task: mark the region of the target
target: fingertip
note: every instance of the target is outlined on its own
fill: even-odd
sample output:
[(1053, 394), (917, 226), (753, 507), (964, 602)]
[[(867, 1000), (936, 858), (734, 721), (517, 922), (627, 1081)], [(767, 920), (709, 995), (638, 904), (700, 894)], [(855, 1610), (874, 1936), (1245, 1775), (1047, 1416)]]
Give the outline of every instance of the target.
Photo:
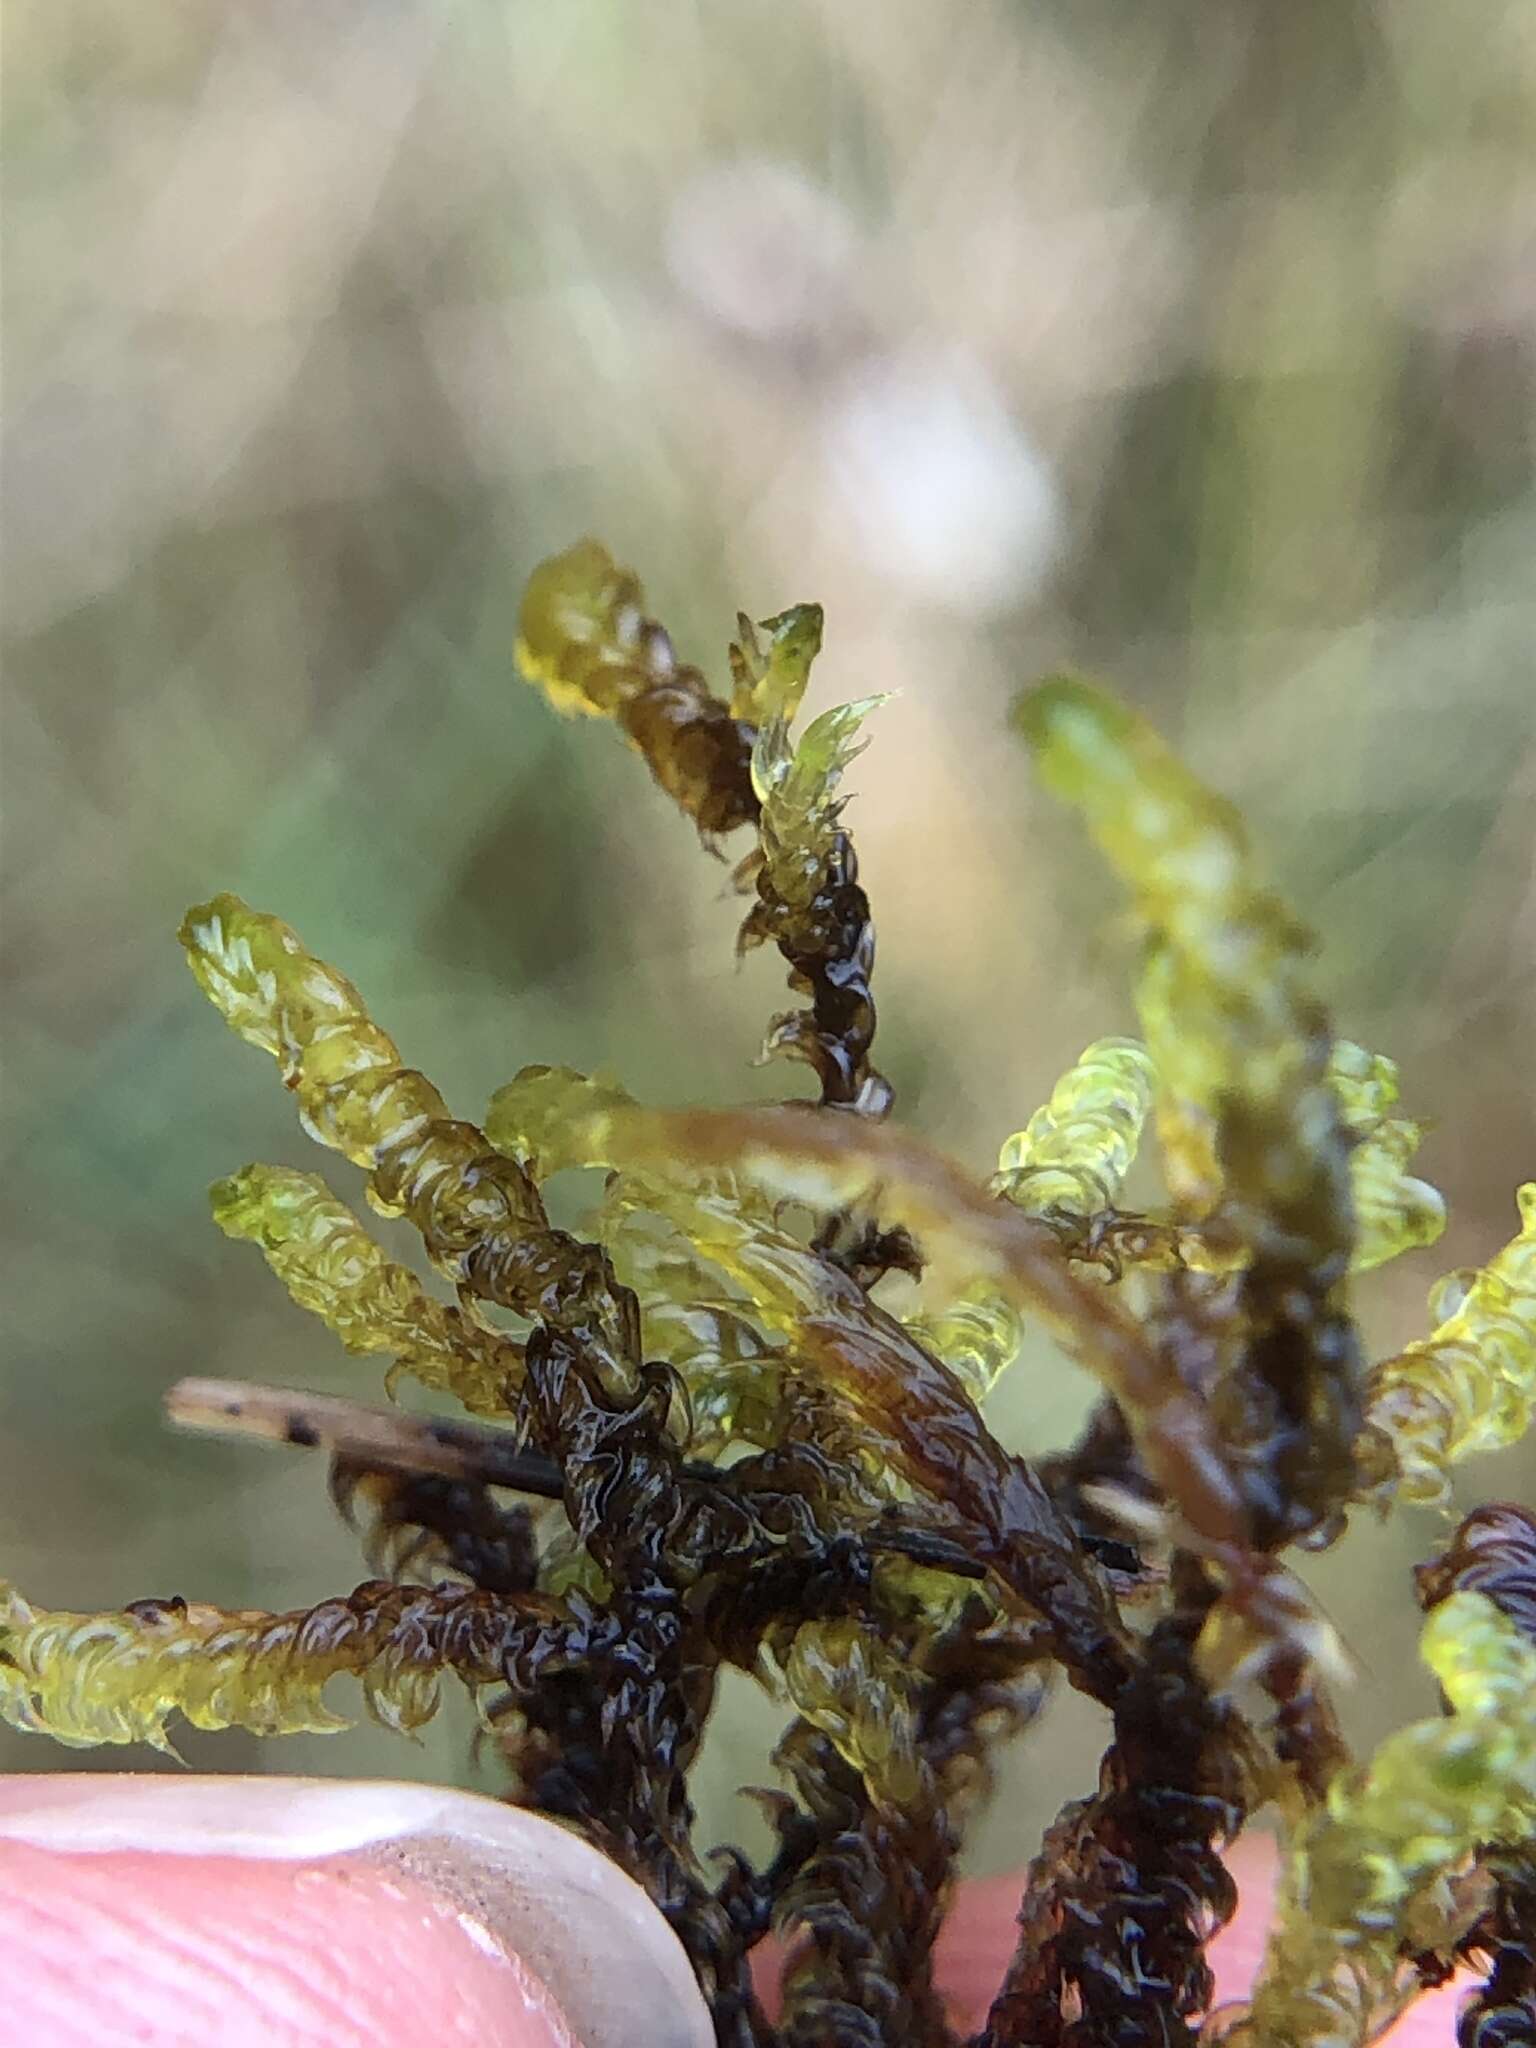
[(483, 1926), (430, 1891), (341, 1857), (302, 1865), (126, 1850), (78, 1854), (0, 1841), (0, 1945), (11, 2039), (21, 2048), (101, 2048), (102, 2042), (149, 2042), (156, 2048), (364, 2048), (417, 2048), (426, 2040), (473, 2040), (493, 2048), (572, 2048), (577, 2039), (545, 1984)]
[(0, 1937), (11, 2039), (25, 2048), (82, 2048), (121, 2038), (164, 2048), (419, 2048), (422, 2042), (474, 2041), (476, 2048), (707, 2048), (709, 2020), (679, 1944), (639, 1888), (612, 1864), (555, 1824), (484, 1799), (422, 1787), (269, 1779), (179, 1779), (61, 1775), (0, 1782)]

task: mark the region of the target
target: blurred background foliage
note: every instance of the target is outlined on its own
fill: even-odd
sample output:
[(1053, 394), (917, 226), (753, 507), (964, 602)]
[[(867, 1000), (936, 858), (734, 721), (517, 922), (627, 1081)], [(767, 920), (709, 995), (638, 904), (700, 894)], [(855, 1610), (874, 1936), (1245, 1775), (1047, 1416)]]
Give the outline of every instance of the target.
[[(1343, 1030), (1402, 1061), (1410, 1106), (1437, 1119), (1423, 1161), (1453, 1205), (1448, 1239), (1361, 1290), (1377, 1351), (1420, 1332), (1429, 1280), (1511, 1235), (1515, 1182), (1536, 1172), (1536, 680), (1531, 659), (1536, 328), (1536, 13), (1525, 0), (1461, 10), (1437, 0), (721, 0), (395, 0), (8, 0), (6, 39), (5, 1327), (0, 1532), (5, 1571), (50, 1606), (182, 1592), (233, 1603), (308, 1604), (358, 1576), (313, 1459), (167, 1438), (159, 1396), (189, 1370), (376, 1394), (377, 1375), (344, 1357), (206, 1217), (205, 1183), (251, 1157), (315, 1162), (263, 1061), (234, 1042), (191, 987), (172, 935), (184, 906), (226, 886), (281, 914), (361, 984), (378, 1016), (467, 1113), (524, 1061), (608, 1064), (645, 1098), (725, 1100), (786, 1085), (744, 1066), (782, 992), (765, 957), (734, 969), (725, 876), (607, 730), (558, 724), (510, 668), (518, 590), (534, 561), (590, 530), (639, 567), (683, 652), (720, 676), (734, 614), (820, 598), (830, 623), (813, 706), (884, 688), (852, 815), (880, 930), (881, 1053), (906, 1117), (982, 1168), (1088, 1038), (1131, 1026), (1123, 926), (1076, 828), (1034, 790), (1002, 719), (1017, 684), (1065, 661), (1109, 676), (1245, 807), (1278, 879), (1327, 940), (1321, 974)], [(1362, 1738), (1423, 1707), (1406, 1570), (1437, 1525), (1364, 1527), (1315, 1574), (1360, 1663), (1347, 1711)], [(414, 1751), (377, 1731), (273, 1746), (189, 1736), (201, 1767), (459, 1776), (466, 1715)], [(1012, 1798), (982, 1836), (980, 1862), (1017, 1858), (1104, 1741), (1093, 1709), (1069, 1699), (1019, 1752)], [(762, 1779), (771, 1712), (733, 1684), (701, 1779), (707, 1833), (752, 1833), (733, 1786)], [(1009, 1441), (1043, 1450), (1071, 1432), (1088, 1390), (1041, 1348), (998, 1398)], [(1469, 1471), (1464, 1498), (1532, 1488), (1527, 1453)], [(70, 1759), (10, 1735), (0, 1763), (51, 1770)]]

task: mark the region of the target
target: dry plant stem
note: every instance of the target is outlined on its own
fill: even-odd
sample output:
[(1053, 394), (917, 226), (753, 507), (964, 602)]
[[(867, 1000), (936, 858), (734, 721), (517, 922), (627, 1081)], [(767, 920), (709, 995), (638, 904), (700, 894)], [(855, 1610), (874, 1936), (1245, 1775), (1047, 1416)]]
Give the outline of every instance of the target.
[[(259, 1383), (189, 1377), (173, 1386), (164, 1397), (167, 1420), (190, 1431), (324, 1450), (339, 1462), (365, 1470), (432, 1475), (474, 1486), (500, 1488), (549, 1500), (564, 1500), (564, 1483), (555, 1460), (518, 1447), (514, 1432), (439, 1417), (423, 1417), (296, 1389), (275, 1388)], [(894, 1511), (864, 1528), (862, 1540), (872, 1554), (888, 1553), (968, 1580), (985, 1576), (985, 1564), (955, 1543)], [(693, 1487), (718, 1491), (724, 1508), (730, 1485), (713, 1464), (680, 1459), (679, 1477)]]
[(254, 1383), (190, 1377), (174, 1384), (165, 1397), (165, 1413), (172, 1424), (194, 1431), (325, 1450), (333, 1456), (377, 1468), (424, 1473), (557, 1499), (563, 1496), (558, 1466), (544, 1456), (519, 1449), (511, 1432), (440, 1418), (427, 1418), (300, 1390), (281, 1389)]

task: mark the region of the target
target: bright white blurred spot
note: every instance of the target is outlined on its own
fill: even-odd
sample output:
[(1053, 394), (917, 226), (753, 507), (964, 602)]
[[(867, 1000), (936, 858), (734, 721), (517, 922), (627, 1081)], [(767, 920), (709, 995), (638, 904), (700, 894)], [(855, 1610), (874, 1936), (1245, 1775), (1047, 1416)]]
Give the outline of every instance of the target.
[(833, 494), (870, 566), (910, 597), (958, 610), (993, 611), (1017, 604), (1035, 594), (1059, 551), (1063, 521), (1059, 490), (1049, 467), (1010, 413), (994, 380), (969, 357), (904, 354), (868, 360), (830, 403), (824, 445)]
[(673, 205), (665, 236), (666, 261), (676, 284), (702, 310), (727, 327), (764, 339), (779, 339), (816, 325), (838, 283), (854, 237), (847, 211), (794, 166), (758, 159), (744, 159), (703, 169), (683, 186)]
[(460, 1911), (455, 1916), (458, 1925), (471, 1944), (483, 1953), (498, 1960), (505, 1960), (506, 1950), (496, 1939), (484, 1922), (471, 1913)]

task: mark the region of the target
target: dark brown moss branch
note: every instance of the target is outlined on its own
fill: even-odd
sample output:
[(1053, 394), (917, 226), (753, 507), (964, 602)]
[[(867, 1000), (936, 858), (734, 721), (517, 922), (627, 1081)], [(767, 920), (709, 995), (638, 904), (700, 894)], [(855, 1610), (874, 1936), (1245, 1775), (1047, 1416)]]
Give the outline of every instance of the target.
[[(834, 766), (824, 771), (824, 784), (794, 801), (785, 793), (796, 789), (797, 764), (786, 764), (782, 789), (770, 789), (759, 822), (760, 853), (740, 871), (754, 880), (757, 899), (742, 924), (738, 944), (742, 952), (771, 940), (789, 966), (790, 988), (811, 998), (809, 1010), (782, 1013), (771, 1023), (764, 1050), (803, 1058), (818, 1075), (823, 1105), (881, 1118), (895, 1099), (889, 1081), (874, 1068), (869, 1058), (877, 1024), (871, 985), (875, 961), (875, 928), (851, 836), (841, 823), (842, 802), (831, 799), (830, 788), (841, 768), (833, 749)], [(820, 720), (807, 737), (806, 746), (815, 747)]]
[(1113, 1744), (1104, 1758), (1097, 1795), (1068, 1807), (1050, 1830), (1030, 1875), (1020, 1912), (1019, 1946), (976, 2048), (1085, 2048), (1110, 2041), (1124, 2048), (1190, 2048), (1213, 1991), (1204, 1945), (1235, 1911), (1236, 1893), (1218, 1852), (1243, 1824), (1246, 1805), (1240, 1726), (1232, 1712), (1217, 1705), (1193, 1671), (1193, 1648), (1214, 1593), (1198, 1566), (1186, 1558), (1175, 1566), (1176, 1611), (1155, 1625), (1138, 1667), (1115, 1706)]
[(930, 1786), (906, 1809), (876, 1806), (858, 1773), (841, 1758), (830, 1739), (804, 1722), (795, 1722), (777, 1749), (774, 1761), (791, 1781), (815, 1832), (813, 1848), (777, 1902), (777, 1918), (793, 1943), (784, 1976), (785, 2005), (781, 2036), (786, 2047), (879, 2048), (896, 2041), (918, 2048), (944, 2048), (951, 2038), (932, 1979), (931, 1961), (955, 1847)]
[(1475, 1509), (1462, 1520), (1446, 1550), (1415, 1568), (1414, 1577), (1419, 1603), (1427, 1612), (1456, 1591), (1478, 1592), (1493, 1600), (1520, 1628), (1529, 1639), (1536, 1643), (1536, 1512), (1506, 1500)]
[[(1525, 1846), (1491, 1845), (1482, 1862), (1494, 1886), (1493, 1903), (1461, 1945), (1461, 1955), (1486, 1969), (1485, 1980), (1458, 2017), (1457, 2048), (1528, 2048), (1536, 2039), (1536, 1853)], [(1430, 1610), (1455, 1592), (1476, 1592), (1494, 1601), (1530, 1641), (1536, 1642), (1536, 1513), (1513, 1503), (1499, 1502), (1475, 1510), (1462, 1520), (1446, 1550), (1415, 1569), (1415, 1583), (1421, 1605)]]
[[(1038, 1706), (1042, 1688), (1031, 1671), (1046, 1649), (1046, 1632), (999, 1628), (984, 1602), (971, 1602), (934, 1637), (888, 1613), (881, 1636), (906, 1684), (887, 1710), (895, 1746), (858, 1768), (847, 1753), (852, 1728), (839, 1739), (813, 1718), (793, 1722), (775, 1756), (799, 1795), (797, 1808), (778, 1817), (789, 1865), (775, 1897), (774, 1916), (790, 1947), (783, 2034), (787, 2044), (909, 2042), (916, 2048), (942, 2048), (952, 2039), (932, 1977), (932, 1960), (965, 1827), (990, 1784), (989, 1747), (1026, 1723)], [(862, 1672), (851, 1683), (864, 1695), (879, 1689), (878, 1671)], [(835, 1698), (839, 1677), (825, 1672), (819, 1681)]]
[(525, 1731), (517, 1750), (527, 1797), (542, 1808), (579, 1821), (642, 1879), (676, 1928), (695, 1965), (723, 2042), (763, 2038), (745, 1964), (750, 1921), (710, 1887), (692, 1849), (686, 1775), (707, 1715), (718, 1663), (725, 1653), (755, 1664), (757, 1643), (791, 1598), (795, 1612), (859, 1599), (872, 1584), (870, 1564), (855, 1545), (825, 1536), (812, 1496), (773, 1489), (794, 1471), (769, 1453), (733, 1489), (692, 1479), (665, 1428), (676, 1387), (665, 1368), (647, 1367), (633, 1398), (614, 1397), (566, 1334), (540, 1330), (528, 1341), (529, 1432), (562, 1460), (569, 1518), (614, 1588), (601, 1637), (521, 1713)]
[(1529, 1853), (1493, 1851), (1484, 1861), (1495, 1886), (1494, 1904), (1462, 1947), (1463, 1956), (1484, 1966), (1486, 1978), (1458, 2016), (1457, 2048), (1528, 2048), (1536, 2039), (1536, 1857)]
[(1354, 1478), (1354, 1446), (1361, 1422), (1362, 1352), (1345, 1296), (1355, 1232), (1349, 1177), (1350, 1142), (1326, 1081), (1332, 1038), (1321, 1008), (1307, 1004), (1296, 1026), (1306, 1049), (1304, 1073), (1283, 1109), (1268, 1111), (1233, 1102), (1219, 1120), (1219, 1154), (1227, 1179), (1228, 1201), (1251, 1252), (1233, 1291), (1235, 1330), (1233, 1366), (1212, 1390), (1219, 1426), (1239, 1458), (1257, 1543), (1270, 1549), (1315, 1531), (1350, 1493)]
[(344, 1456), (331, 1458), (330, 1497), (348, 1525), (362, 1529), (365, 1555), (373, 1568), (395, 1579), (439, 1580), (444, 1572), (461, 1576), (485, 1593), (517, 1594), (532, 1590), (538, 1583), (539, 1559), (532, 1517), (524, 1504), (503, 1505), (484, 1481), (474, 1477), (449, 1477), (437, 1472), (381, 1469)]

